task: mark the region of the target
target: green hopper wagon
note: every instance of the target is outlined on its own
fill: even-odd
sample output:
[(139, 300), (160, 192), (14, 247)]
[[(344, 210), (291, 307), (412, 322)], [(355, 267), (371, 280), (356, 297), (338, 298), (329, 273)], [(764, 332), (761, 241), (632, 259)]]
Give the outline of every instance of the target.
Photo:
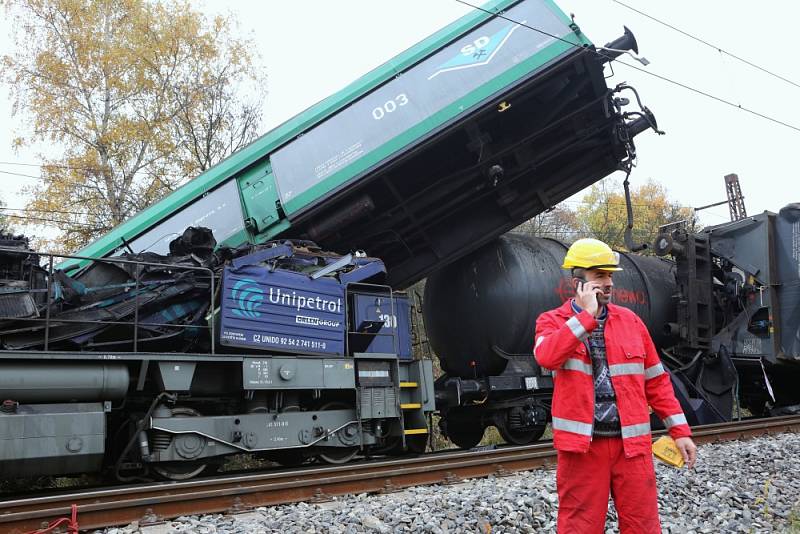
[(329, 250), (363, 250), (385, 261), (393, 287), (405, 287), (447, 263), (457, 259), (621, 167), (632, 157), (632, 136), (655, 124), (649, 111), (624, 113), (621, 100), (605, 84), (603, 65), (627, 49), (637, 49), (631, 33), (604, 47), (595, 47), (550, 0), (496, 0), (462, 18), (266, 134), (81, 250), (80, 256), (105, 257), (130, 246), (134, 251), (167, 252), (168, 242), (190, 225), (212, 228), (218, 242), (234, 246), (288, 236), (313, 240)]

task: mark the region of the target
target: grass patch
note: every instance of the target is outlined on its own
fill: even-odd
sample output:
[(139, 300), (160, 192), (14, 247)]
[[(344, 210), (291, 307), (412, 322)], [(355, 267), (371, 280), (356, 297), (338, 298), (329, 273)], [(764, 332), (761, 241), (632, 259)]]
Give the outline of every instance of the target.
[(274, 466), (274, 463), (257, 457), (253, 454), (242, 453), (225, 457), (224, 462), (218, 471), (225, 472), (263, 469)]
[(45, 490), (55, 490), (73, 487), (85, 487), (95, 485), (101, 485), (102, 481), (99, 475), (91, 474), (80, 474), (82, 475), (57, 477), (49, 476), (0, 480), (0, 495), (12, 496), (17, 495), (22, 495)]

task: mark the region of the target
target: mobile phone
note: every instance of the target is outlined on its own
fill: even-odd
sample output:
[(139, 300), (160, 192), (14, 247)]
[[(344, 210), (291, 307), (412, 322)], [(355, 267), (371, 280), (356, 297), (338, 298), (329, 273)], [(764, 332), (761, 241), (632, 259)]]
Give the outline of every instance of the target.
[(583, 289), (584, 284), (587, 282), (585, 278), (579, 277), (581, 278), (576, 277), (577, 281), (577, 283), (575, 285), (576, 290), (581, 289)]

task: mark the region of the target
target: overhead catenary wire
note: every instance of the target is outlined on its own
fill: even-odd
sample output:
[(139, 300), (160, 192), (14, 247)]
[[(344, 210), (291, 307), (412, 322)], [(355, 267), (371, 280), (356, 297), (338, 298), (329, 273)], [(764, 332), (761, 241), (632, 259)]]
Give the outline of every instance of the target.
[[(66, 225), (71, 226), (81, 226), (87, 228), (97, 228), (97, 225), (76, 221), (62, 220), (24, 215), (4, 214), (1, 216), (20, 220), (37, 221), (41, 222)], [(38, 224), (37, 222), (32, 224)]]
[[(39, 176), (3, 170), (0, 170), (0, 174), (4, 174), (43, 181), (49, 184), (53, 181), (45, 176)], [(89, 189), (96, 191), (101, 190), (101, 184), (88, 184), (71, 181), (61, 181), (60, 183), (66, 186), (78, 188)], [(154, 176), (153, 178), (164, 183), (159, 176)], [(166, 174), (163, 176), (179, 176), (177, 175), (170, 175)], [(41, 165), (46, 167), (48, 165)]]
[(0, 165), (20, 166), (33, 167), (50, 167), (67, 169), (76, 170), (99, 170), (99, 166), (76, 166), (63, 164), (53, 163), (36, 163), (20, 162), (0, 161)]
[(22, 177), (45, 180), (46, 178), (39, 176), (9, 171), (0, 170), (0, 173), (5, 174)]
[[(61, 210), (56, 210), (48, 209), (46, 213), (50, 213), (69, 214), (73, 215), (88, 216), (92, 214), (88, 212), (84, 212)], [(20, 208), (0, 206), (0, 211), (7, 211), (30, 212), (38, 212), (43, 210), (39, 210), (28, 208)]]
[[(22, 162), (0, 161), (0, 165), (46, 168), (50, 167), (55, 168), (73, 170), (99, 171), (103, 168), (100, 166), (81, 166), (53, 163), (36, 163)], [(179, 178), (185, 178), (185, 175), (178, 173), (171, 173), (161, 172), (160, 175)], [(47, 179), (44, 177), (30, 175), (20, 175), (43, 179)], [(0, 171), (3, 172), (11, 174), (9, 171)]]
[[(731, 107), (793, 130), (800, 132), (800, 127), (783, 121), (722, 98), (684, 83), (625, 62), (617, 58), (614, 62), (628, 67), (646, 74), (650, 76), (669, 83), (708, 98), (727, 105)], [(591, 50), (580, 45), (536, 27), (530, 25), (526, 23), (515, 20), (503, 14), (503, 12), (495, 12), (475, 5), (465, 0), (455, 0), (455, 1), (498, 18), (503, 19), (518, 25), (556, 39), (576, 48), (595, 54), (601, 57), (608, 57), (596, 50)]]
[(788, 78), (763, 67), (751, 61), (741, 57), (726, 50), (719, 46), (705, 40), (645, 12), (631, 6), (619, 0), (610, 0), (613, 2), (639, 14), (655, 22), (673, 30), (683, 35), (749, 66), (796, 87), (800, 89), (800, 84)]
[[(43, 181), (48, 183), (49, 179), (43, 176), (39, 176), (21, 173), (14, 172), (10, 171), (0, 170), (0, 174), (4, 174)], [(93, 185), (87, 184), (83, 184), (75, 182), (70, 181), (65, 184), (71, 187), (90, 189), (95, 190), (99, 188)]]
[(628, 63), (618, 60), (614, 60), (618, 63), (633, 69), (644, 73), (695, 93), (706, 97), (761, 118), (791, 129), (800, 132), (800, 127), (794, 125), (756, 111), (741, 105), (688, 85)]

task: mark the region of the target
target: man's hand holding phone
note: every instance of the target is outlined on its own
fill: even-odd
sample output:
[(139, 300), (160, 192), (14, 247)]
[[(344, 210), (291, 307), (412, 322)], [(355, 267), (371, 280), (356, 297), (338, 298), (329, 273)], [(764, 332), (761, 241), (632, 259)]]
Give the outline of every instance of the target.
[(576, 285), (576, 294), (575, 301), (578, 306), (595, 316), (599, 313), (599, 304), (597, 296), (602, 295), (603, 291), (600, 284), (597, 282), (581, 281), (579, 280)]

